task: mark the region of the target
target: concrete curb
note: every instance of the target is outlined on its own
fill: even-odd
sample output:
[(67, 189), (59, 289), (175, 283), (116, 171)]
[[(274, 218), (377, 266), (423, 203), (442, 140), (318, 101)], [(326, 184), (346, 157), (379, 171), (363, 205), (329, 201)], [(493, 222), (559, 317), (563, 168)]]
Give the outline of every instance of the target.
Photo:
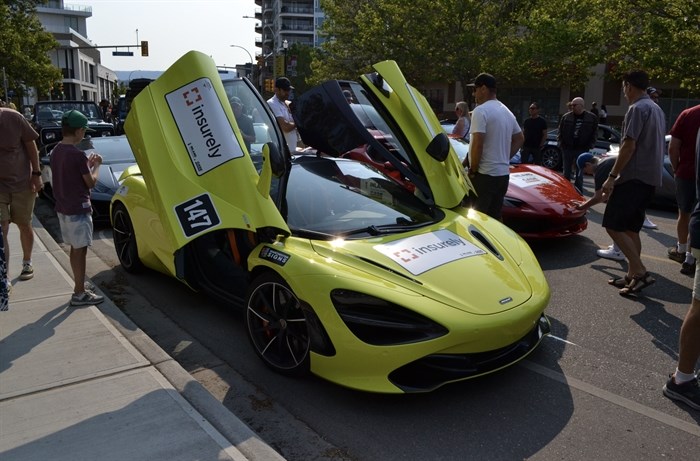
[[(284, 458), (271, 447), (243, 422), (214, 397), (176, 361), (171, 357), (124, 314), (106, 295), (104, 302), (96, 306), (99, 310), (110, 322), (173, 386), (199, 413), (248, 459), (253, 461), (284, 460)], [(35, 234), (67, 274), (72, 274), (69, 257), (34, 215), (33, 224)], [(88, 249), (88, 257), (98, 258)], [(110, 269), (105, 265), (105, 270)]]

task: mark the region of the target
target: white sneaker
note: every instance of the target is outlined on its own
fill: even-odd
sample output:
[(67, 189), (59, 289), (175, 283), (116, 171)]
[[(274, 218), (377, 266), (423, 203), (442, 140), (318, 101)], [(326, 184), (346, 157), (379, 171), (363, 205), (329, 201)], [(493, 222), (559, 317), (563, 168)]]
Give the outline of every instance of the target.
[(599, 257), (612, 260), (621, 261), (625, 260), (625, 256), (621, 251), (617, 250), (611, 244), (608, 248), (604, 249), (598, 249), (596, 252)]
[(658, 229), (658, 225), (649, 220), (649, 218), (645, 216), (645, 219), (643, 223), (643, 228), (650, 229)]

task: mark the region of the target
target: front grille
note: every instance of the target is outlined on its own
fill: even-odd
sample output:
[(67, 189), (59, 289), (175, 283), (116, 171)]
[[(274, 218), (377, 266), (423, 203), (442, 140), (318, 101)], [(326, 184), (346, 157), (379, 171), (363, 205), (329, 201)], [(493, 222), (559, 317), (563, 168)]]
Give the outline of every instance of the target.
[(587, 217), (584, 215), (579, 217), (573, 218), (541, 219), (527, 218), (508, 218), (504, 217), (504, 223), (515, 232), (521, 234), (542, 234), (546, 233), (550, 235), (558, 234), (561, 235), (567, 235), (580, 232), (586, 229), (587, 225)]
[(524, 357), (538, 345), (542, 337), (550, 332), (550, 326), (546, 316), (542, 315), (534, 328), (522, 338), (509, 346), (492, 351), (470, 354), (436, 354), (427, 356), (398, 368), (389, 374), (390, 381), (405, 392), (410, 393), (430, 391), (448, 382), (470, 378), (494, 371), (516, 362)]

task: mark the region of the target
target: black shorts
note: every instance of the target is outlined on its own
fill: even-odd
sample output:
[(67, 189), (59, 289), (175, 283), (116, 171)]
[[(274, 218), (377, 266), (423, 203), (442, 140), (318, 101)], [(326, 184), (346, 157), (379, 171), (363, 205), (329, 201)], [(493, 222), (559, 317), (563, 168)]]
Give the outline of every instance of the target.
[(615, 186), (606, 206), (602, 222), (602, 226), (607, 229), (620, 232), (625, 232), (629, 231), (637, 233), (641, 230), (645, 217), (645, 211), (653, 198), (655, 187), (644, 183), (638, 180), (631, 180)]
[(686, 213), (691, 213), (694, 209), (697, 199), (696, 184), (695, 180), (688, 180), (675, 177), (677, 203), (680, 211)]

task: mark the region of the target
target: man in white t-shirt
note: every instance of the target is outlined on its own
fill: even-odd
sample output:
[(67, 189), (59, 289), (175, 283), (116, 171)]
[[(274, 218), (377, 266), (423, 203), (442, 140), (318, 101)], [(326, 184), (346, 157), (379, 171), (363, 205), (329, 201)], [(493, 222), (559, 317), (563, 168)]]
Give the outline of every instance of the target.
[(280, 77), (275, 80), (274, 96), (267, 101), (285, 137), (288, 146), (291, 153), (295, 152), (298, 144), (298, 138), (296, 126), (290, 109), (286, 102), (293, 87), (289, 79), (285, 77)]
[(504, 198), (508, 188), (511, 157), (520, 149), (524, 140), (522, 131), (513, 113), (496, 98), (496, 79), (490, 74), (480, 73), (471, 85), (474, 89), (474, 95), (477, 105), (472, 113), (469, 155), (463, 165), (468, 168), (468, 175), (476, 192), (477, 197), (470, 197), (471, 206), (493, 218), (500, 219)]

